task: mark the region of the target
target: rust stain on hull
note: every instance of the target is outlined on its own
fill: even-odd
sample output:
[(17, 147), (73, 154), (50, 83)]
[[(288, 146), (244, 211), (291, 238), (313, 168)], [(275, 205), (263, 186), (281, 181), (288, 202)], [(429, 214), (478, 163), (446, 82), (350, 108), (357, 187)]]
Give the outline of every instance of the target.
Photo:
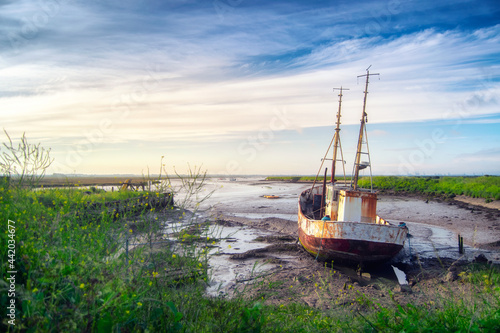
[(386, 243), (382, 243), (362, 240), (324, 238), (320, 238), (307, 235), (299, 228), (299, 239), (303, 247), (311, 254), (325, 261), (330, 261), (337, 260), (359, 262), (379, 262), (388, 260), (396, 255), (402, 249), (403, 245)]
[[(326, 261), (335, 260), (344, 260), (356, 262), (379, 262), (388, 260), (396, 255), (403, 247), (408, 231), (406, 226), (393, 225), (377, 216), (375, 212), (376, 206), (376, 194), (367, 196), (366, 207), (361, 208), (363, 204), (359, 205), (362, 211), (360, 220), (354, 221), (327, 221), (311, 219), (304, 215), (299, 199), (298, 226), (299, 240), (305, 249), (313, 255)], [(354, 198), (356, 195), (347, 195), (348, 198)], [(343, 203), (339, 202), (339, 212)]]
[[(389, 259), (398, 253), (404, 245), (408, 230), (404, 223), (395, 226), (376, 215), (377, 195), (370, 186), (371, 190), (358, 188), (359, 171), (367, 166), (371, 168), (365, 124), (367, 120), (366, 105), (369, 79), (370, 75), (380, 75), (368, 73), (371, 66), (367, 68), (366, 78), (362, 116), (352, 180), (348, 186), (345, 182), (341, 184), (335, 182), (335, 168), (337, 161), (337, 150), (340, 146), (339, 136), (342, 93), (342, 88), (340, 88), (339, 108), (336, 125), (333, 150), (331, 184), (326, 184), (326, 169), (323, 185), (315, 187), (316, 180), (313, 184), (312, 188), (301, 193), (299, 199), (298, 222), (299, 239), (305, 249), (314, 255), (325, 260), (333, 260), (338, 259), (362, 262), (370, 262), (381, 261)], [(362, 154), (368, 154), (368, 162), (361, 162)], [(367, 149), (363, 153), (363, 144)]]

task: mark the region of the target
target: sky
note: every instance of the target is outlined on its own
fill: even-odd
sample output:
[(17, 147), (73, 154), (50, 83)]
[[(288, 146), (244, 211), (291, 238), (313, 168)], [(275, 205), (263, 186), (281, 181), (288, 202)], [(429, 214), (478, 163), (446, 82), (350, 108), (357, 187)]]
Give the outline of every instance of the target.
[(208, 173), (230, 176), (248, 174), (271, 175), (308, 175), (317, 173), (333, 134), (338, 103), (338, 87), (344, 87), (342, 104), (341, 139), (347, 174), (351, 174), (363, 104), (364, 76), (370, 65), (370, 82), (366, 108), (368, 116), (367, 133), (373, 175), (500, 175), (500, 7), (496, 0), (343, 1), (177, 0), (166, 1), (152, 0), (0, 0), (0, 126), (14, 139), (25, 133), (30, 142), (49, 148), (54, 161), (47, 173), (84, 174), (136, 174), (157, 173), (163, 163), (168, 172), (200, 168)]

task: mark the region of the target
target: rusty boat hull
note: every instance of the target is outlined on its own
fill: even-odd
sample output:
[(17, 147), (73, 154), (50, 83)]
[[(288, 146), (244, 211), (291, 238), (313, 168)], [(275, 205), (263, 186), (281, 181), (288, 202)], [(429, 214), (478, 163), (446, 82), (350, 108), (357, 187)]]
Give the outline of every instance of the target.
[[(370, 156), (366, 134), (366, 124), (367, 120), (366, 105), (369, 79), (370, 75), (380, 75), (369, 72), (370, 66), (362, 76), (366, 77), (363, 107), (352, 178), (348, 184), (345, 178), (345, 167), (344, 171), (344, 181), (340, 182), (335, 179), (336, 165), (338, 161), (344, 163), (342, 151), (340, 145), (340, 124), (342, 97), (342, 86), (340, 90), (335, 134), (328, 149), (327, 154), (333, 144), (332, 165), (330, 183), (327, 185), (327, 167), (322, 186), (316, 186), (319, 172), (311, 188), (301, 193), (298, 205), (298, 227), (299, 239), (304, 248), (318, 259), (329, 261), (347, 261), (362, 264), (386, 261), (395, 256), (403, 247), (408, 234), (408, 229), (403, 221), (396, 225), (379, 217), (376, 212), (377, 200), (377, 192), (373, 190)], [(358, 184), (360, 170), (370, 168), (370, 188), (361, 188)], [(326, 153), (319, 170), (321, 170), (327, 157)], [(340, 149), (340, 160), (336, 152)]]
[[(394, 225), (379, 217), (375, 213), (376, 197), (373, 193), (367, 194), (364, 202), (360, 199), (359, 207), (362, 212), (358, 218), (354, 217), (355, 221), (348, 221), (353, 214), (347, 210), (343, 210), (342, 203), (356, 197), (357, 193), (349, 191), (340, 195), (336, 205), (330, 209), (333, 219), (326, 221), (314, 218), (315, 214), (309, 213), (311, 209), (303, 198), (309, 196), (308, 189), (299, 197), (298, 222), (298, 232), (300, 242), (305, 249), (315, 257), (323, 261), (333, 261), (368, 264), (388, 261), (401, 251), (404, 245), (408, 232), (407, 226), (401, 225)], [(322, 189), (318, 187), (315, 192), (321, 193)]]

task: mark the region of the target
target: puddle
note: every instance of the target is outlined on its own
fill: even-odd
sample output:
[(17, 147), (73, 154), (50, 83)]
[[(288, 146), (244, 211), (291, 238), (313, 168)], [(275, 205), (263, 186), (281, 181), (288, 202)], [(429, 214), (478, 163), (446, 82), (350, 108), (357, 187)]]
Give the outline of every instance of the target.
[(181, 230), (200, 223), (206, 220), (206, 218), (203, 213), (187, 211), (187, 210), (176, 209), (172, 215), (172, 216), (163, 221), (163, 233), (167, 238), (169, 234), (180, 232)]
[(274, 218), (278, 218), (291, 221), (297, 221), (297, 214), (291, 214), (269, 213), (231, 213), (230, 216), (240, 217), (252, 219), (257, 219)]
[[(488, 259), (496, 263), (500, 263), (500, 253), (493, 251), (489, 251), (465, 245), (464, 246), (464, 254), (460, 254), (458, 250), (458, 235), (452, 231), (422, 223), (412, 222), (406, 222), (409, 229), (411, 237), (406, 240), (404, 250), (395, 258), (404, 262), (408, 262), (411, 257), (418, 255), (420, 259), (445, 258), (458, 259), (462, 257), (470, 261), (480, 254), (484, 254)], [(396, 223), (400, 221), (393, 221)]]
[(269, 244), (253, 241), (260, 236), (271, 236), (272, 233), (265, 232), (247, 227), (232, 227), (210, 226), (209, 233), (220, 239), (216, 247), (209, 252), (210, 257), (209, 262), (210, 267), (209, 274), (211, 281), (206, 291), (209, 296), (215, 296), (230, 295), (234, 287), (236, 282), (243, 282), (252, 278), (274, 267), (276, 265), (267, 264), (262, 260), (257, 259), (235, 260), (230, 259), (231, 255), (247, 252), (247, 251), (267, 247)]
[[(373, 283), (378, 280), (397, 284), (398, 278), (391, 265), (403, 267), (417, 256), (421, 259), (430, 259), (443, 258), (458, 259), (462, 257), (470, 261), (482, 252), (492, 262), (500, 263), (500, 253), (493, 251), (486, 251), (464, 245), (465, 255), (458, 253), (458, 242), (456, 233), (441, 227), (425, 224), (425, 219), (430, 217), (434, 211), (443, 214), (445, 209), (452, 209), (436, 203), (429, 204), (409, 198), (401, 202), (381, 201), (379, 205), (384, 216), (389, 215), (389, 220), (395, 223), (400, 222), (390, 218), (405, 219), (412, 237), (406, 240), (404, 249), (389, 263), (380, 266), (367, 272), (372, 282), (367, 282), (354, 271), (341, 267), (337, 268), (363, 283)], [(261, 183), (256, 179), (239, 179), (235, 181), (208, 181), (206, 192), (216, 189), (212, 196), (203, 202), (199, 208), (205, 211), (204, 216), (223, 214), (230, 220), (230, 216), (252, 220), (250, 223), (258, 223), (267, 218), (278, 218), (290, 222), (297, 222), (297, 198), (301, 191), (311, 184), (277, 183)], [(251, 224), (243, 227), (211, 226), (207, 232), (208, 237), (222, 239), (210, 249), (210, 257), (209, 261), (211, 281), (207, 289), (207, 294), (211, 296), (231, 295), (238, 283), (250, 283), (253, 277), (273, 270), (277, 264), (268, 264), (262, 259), (250, 258), (242, 260), (229, 259), (232, 255), (266, 247), (271, 244), (254, 241), (258, 236), (275, 236), (276, 232), (250, 228)], [(166, 233), (177, 232), (190, 225), (173, 219), (166, 224)], [(298, 259), (291, 256), (280, 255), (278, 259), (292, 262)], [(279, 199), (265, 199), (263, 195), (279, 195)], [(439, 218), (446, 222), (454, 211), (449, 211), (447, 215)], [(400, 209), (404, 212), (403, 216), (396, 217)], [(201, 213), (190, 218), (204, 218)], [(434, 208), (430, 214), (423, 214), (430, 208)]]
[[(252, 258), (243, 260), (232, 260), (231, 256), (238, 254), (242, 254), (248, 251), (268, 247), (269, 243), (254, 241), (258, 237), (262, 237), (275, 235), (271, 232), (267, 232), (246, 226), (235, 227), (231, 226), (211, 225), (202, 233), (213, 239), (218, 239), (210, 248), (208, 258), (210, 282), (206, 290), (206, 294), (214, 297), (231, 295), (237, 283), (249, 281), (254, 277), (267, 271), (276, 266), (272, 264), (266, 264), (264, 260)], [(197, 220), (202, 221), (204, 218), (202, 214), (194, 214), (187, 212), (186, 214), (166, 220), (164, 224), (164, 230), (165, 238), (170, 238), (169, 235), (179, 232), (196, 224)], [(183, 251), (180, 246), (179, 251)]]

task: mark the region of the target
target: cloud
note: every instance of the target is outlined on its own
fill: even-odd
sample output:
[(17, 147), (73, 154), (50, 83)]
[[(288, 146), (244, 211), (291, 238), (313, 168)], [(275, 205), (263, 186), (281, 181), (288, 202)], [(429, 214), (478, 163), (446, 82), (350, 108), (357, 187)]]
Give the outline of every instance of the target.
[(68, 144), (84, 139), (89, 132), (102, 131), (102, 143), (151, 142), (157, 140), (190, 144), (206, 142), (221, 143), (240, 141), (273, 127), (296, 132), (333, 123), (337, 105), (337, 95), (331, 88), (341, 86), (352, 89), (344, 93), (342, 124), (358, 124), (362, 106), (363, 78), (356, 79), (371, 64), (373, 73), (380, 73), (380, 81), (372, 76), (368, 98), (368, 110), (370, 123), (410, 122), (431, 120), (477, 119), (498, 113), (499, 78), (500, 26), (491, 19), (498, 11), (494, 2), (460, 1), (381, 2), (363, 1), (354, 7), (350, 2), (254, 1), (104, 1), (49, 0), (41, 2), (21, 1), (0, 3), (0, 101), (2, 125), (11, 132), (21, 133), (25, 131), (35, 137), (50, 138), (55, 144), (65, 139)]
[(495, 148), (482, 150), (477, 151), (473, 153), (461, 154), (457, 156), (453, 159), (453, 163), (462, 164), (475, 164), (473, 163), (487, 164), (489, 165), (494, 164), (498, 165), (500, 162), (500, 147)]
[[(321, 126), (336, 106), (336, 97), (331, 91), (331, 86), (344, 85), (352, 88), (344, 96), (344, 123), (358, 123), (364, 85), (356, 83), (356, 74), (362, 74), (369, 61), (376, 59), (374, 68), (381, 72), (381, 81), (373, 81), (370, 87), (369, 112), (371, 122), (393, 122), (477, 116), (497, 112), (494, 95), (498, 88), (495, 81), (485, 81), (483, 89), (455, 92), (455, 87), (467, 79), (480, 80), (481, 70), (476, 67), (464, 67), (460, 63), (481, 59), (481, 48), (485, 57), (499, 47), (488, 39), (469, 38), (467, 34), (456, 31), (443, 33), (427, 30), (407, 36), (386, 40), (363, 38), (350, 43), (356, 46), (358, 60), (332, 65), (327, 54), (312, 53), (295, 59), (300, 70), (286, 70), (279, 74), (227, 78), (226, 74), (210, 76), (218, 68), (227, 68), (238, 62), (238, 56), (232, 55), (227, 57), (224, 64), (215, 56), (201, 55), (201, 62), (193, 62), (189, 55), (179, 67), (172, 67), (175, 60), (164, 60), (159, 64), (155, 62), (161, 53), (146, 52), (143, 63), (137, 63), (112, 51), (102, 61), (115, 62), (110, 68), (46, 67), (39, 65), (20, 65), (2, 70), (7, 77), (20, 82), (14, 89), (22, 87), (24, 92), (32, 90), (30, 99), (23, 94), (15, 98), (3, 99), (5, 105), (21, 115), (49, 114), (56, 117), (45, 124), (45, 131), (58, 131), (61, 136), (65, 131), (59, 129), (58, 114), (81, 112), (79, 123), (80, 128), (93, 126), (95, 119), (111, 118), (116, 124), (116, 135), (130, 138), (145, 139), (152, 132), (158, 132), (162, 136), (171, 136), (191, 140), (200, 133), (216, 135), (220, 133), (257, 131), (271, 120), (275, 110), (284, 109), (289, 117), (288, 129)], [(324, 48), (322, 52), (337, 52), (341, 44)], [(470, 108), (464, 112), (456, 102)], [(188, 54), (198, 54), (187, 46)], [(462, 48), (470, 50), (465, 54), (458, 52)], [(25, 126), (35, 122), (22, 121)], [(128, 70), (127, 63), (134, 65)]]
[(374, 130), (370, 130), (368, 134), (371, 137), (381, 137), (385, 136), (389, 134), (387, 131), (383, 130), (376, 129)]

